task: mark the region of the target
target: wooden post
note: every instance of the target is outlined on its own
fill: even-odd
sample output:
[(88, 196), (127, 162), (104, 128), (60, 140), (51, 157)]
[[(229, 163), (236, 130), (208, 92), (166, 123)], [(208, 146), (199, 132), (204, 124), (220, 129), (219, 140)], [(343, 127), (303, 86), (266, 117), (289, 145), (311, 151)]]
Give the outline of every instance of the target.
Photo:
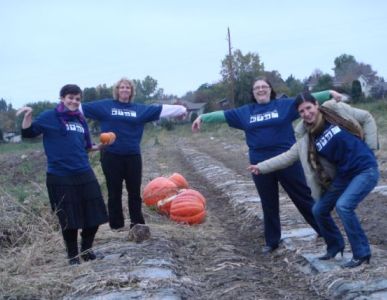
[(228, 70), (229, 76), (230, 88), (229, 97), (230, 105), (233, 109), (235, 106), (234, 100), (235, 92), (235, 84), (233, 67), (232, 58), (232, 51), (231, 42), (230, 31), (229, 26), (227, 30), (228, 32), (228, 37), (227, 35), (228, 45), (229, 54), (228, 57)]

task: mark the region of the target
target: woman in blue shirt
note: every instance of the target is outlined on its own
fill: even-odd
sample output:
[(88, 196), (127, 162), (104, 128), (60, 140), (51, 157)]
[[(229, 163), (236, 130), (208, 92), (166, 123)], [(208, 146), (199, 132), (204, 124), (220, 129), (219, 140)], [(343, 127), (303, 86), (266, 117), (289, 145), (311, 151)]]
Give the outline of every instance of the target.
[(124, 217), (122, 207), (122, 187), (124, 180), (128, 194), (128, 203), (130, 219), (131, 223), (130, 228), (137, 224), (146, 224), (142, 212), (142, 201), (140, 192), (142, 177), (142, 160), (140, 146), (145, 123), (155, 121), (162, 117), (172, 117), (184, 115), (186, 112), (186, 107), (179, 105), (147, 105), (134, 103), (133, 100), (135, 96), (135, 86), (133, 82), (126, 78), (121, 78), (113, 88), (113, 99), (109, 99), (89, 102), (82, 105), (82, 109), (85, 117), (99, 121), (102, 132), (114, 132), (116, 136), (116, 141), (105, 149), (101, 154), (101, 164), (106, 180), (108, 192), (108, 202), (109, 224), (112, 229), (119, 229), (124, 227)]
[[(286, 165), (293, 160), (300, 158), (307, 175), (308, 183), (314, 183), (312, 179), (316, 178), (323, 192), (313, 208), (313, 214), (319, 226), (321, 234), (324, 238), (327, 245), (327, 253), (318, 259), (327, 260), (334, 258), (339, 253), (343, 254), (345, 244), (343, 236), (334, 221), (330, 213), (335, 208), (342, 222), (353, 252), (353, 258), (342, 266), (346, 268), (356, 267), (370, 260), (371, 252), (368, 240), (354, 211), (358, 205), (370, 192), (376, 186), (379, 175), (377, 162), (373, 152), (370, 147), (377, 148), (377, 133), (376, 125), (372, 117), (361, 117), (365, 114), (360, 110), (352, 108), (338, 107), (334, 110), (324, 106), (320, 107), (313, 96), (308, 93), (304, 93), (296, 97), (296, 105), (306, 130), (302, 138), (288, 152), (249, 168), (255, 175), (272, 171)], [(307, 153), (307, 158), (300, 157), (300, 153)], [(359, 124), (355, 121), (363, 119), (363, 124)], [(299, 154), (290, 154), (295, 151)], [(367, 145), (363, 140), (367, 141)]]
[[(288, 150), (296, 142), (292, 124), (299, 116), (294, 103), (294, 98), (276, 99), (276, 94), (270, 82), (263, 76), (254, 81), (252, 88), (252, 103), (233, 109), (200, 115), (192, 124), (193, 133), (200, 130), (201, 122), (227, 122), (229, 126), (244, 131), (249, 149), (250, 163), (255, 164)], [(252, 175), (261, 200), (264, 217), (264, 232), (266, 244), (262, 249), (263, 254), (269, 253), (278, 248), (281, 238), (281, 230), (279, 212), (279, 190), (278, 183), (280, 183), (305, 219), (318, 234), (319, 229), (312, 215), (313, 200), (309, 189), (305, 182), (303, 171), (298, 161), (288, 168), (269, 174), (261, 176)], [(328, 100), (332, 94), (337, 99), (341, 95), (333, 91), (315, 93), (323, 101)]]
[(47, 157), (47, 174), (46, 183), (52, 209), (57, 214), (65, 243), (70, 264), (79, 264), (80, 260), (78, 256), (78, 229), (82, 229), (81, 233), (81, 257), (86, 261), (96, 259), (96, 255), (91, 249), (99, 225), (107, 222), (107, 213), (99, 185), (89, 162), (87, 151), (92, 150), (98, 150), (98, 146), (92, 146), (87, 124), (82, 114), (78, 109), (81, 101), (82, 91), (77, 85), (64, 85), (60, 92), (60, 102), (55, 109), (46, 111), (41, 114), (32, 122), (32, 109), (28, 107), (22, 108), (17, 114), (24, 113), (22, 128), (22, 137), (27, 138), (32, 138), (42, 134), (45, 153)]

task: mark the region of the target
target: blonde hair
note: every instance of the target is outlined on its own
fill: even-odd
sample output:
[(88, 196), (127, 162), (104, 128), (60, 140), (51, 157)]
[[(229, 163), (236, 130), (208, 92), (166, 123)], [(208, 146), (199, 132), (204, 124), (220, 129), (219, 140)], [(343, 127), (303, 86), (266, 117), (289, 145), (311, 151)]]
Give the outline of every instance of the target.
[(124, 82), (129, 84), (131, 87), (131, 95), (129, 100), (131, 101), (134, 99), (136, 92), (136, 88), (134, 82), (125, 77), (123, 77), (114, 85), (113, 90), (113, 97), (114, 99), (118, 99), (118, 91), (120, 84)]

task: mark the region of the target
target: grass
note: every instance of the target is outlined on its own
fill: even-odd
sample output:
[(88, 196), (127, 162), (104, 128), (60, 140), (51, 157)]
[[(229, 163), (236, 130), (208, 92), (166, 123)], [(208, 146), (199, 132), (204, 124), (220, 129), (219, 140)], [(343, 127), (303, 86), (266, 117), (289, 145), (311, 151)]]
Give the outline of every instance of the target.
[(0, 143), (0, 156), (1, 154), (14, 153), (23, 153), (28, 150), (40, 150), (43, 148), (42, 143), (40, 140), (38, 141), (32, 141), (30, 142), (24, 141), (20, 143)]
[[(0, 299), (58, 299), (74, 290), (73, 280), (82, 273), (86, 274), (90, 271), (87, 265), (75, 269), (68, 266), (65, 257), (65, 249), (56, 216), (52, 213), (48, 198), (45, 184), (46, 160), (41, 143), (27, 143), (23, 142), (19, 144), (0, 144), (0, 168), (7, 171), (0, 174)], [(98, 158), (93, 158), (93, 164), (98, 164)]]
[[(168, 130), (152, 126), (147, 126), (143, 136), (142, 145), (152, 145), (163, 144), (167, 140), (167, 136), (172, 136), (177, 139), (182, 138), (195, 139), (196, 134), (192, 133), (191, 126), (191, 123), (179, 124), (174, 126), (173, 130)], [(246, 140), (245, 139), (244, 134), (241, 130), (236, 130), (230, 127), (224, 123), (219, 124), (202, 124), (200, 135), (206, 137), (212, 137), (216, 138), (221, 137), (225, 137), (236, 138), (242, 141)]]
[(385, 135), (387, 132), (387, 117), (386, 119), (387, 111), (387, 100), (380, 100), (378, 101), (373, 102), (357, 103), (353, 105), (356, 106), (356, 107), (367, 110), (373, 115), (378, 125), (378, 129), (380, 134)]

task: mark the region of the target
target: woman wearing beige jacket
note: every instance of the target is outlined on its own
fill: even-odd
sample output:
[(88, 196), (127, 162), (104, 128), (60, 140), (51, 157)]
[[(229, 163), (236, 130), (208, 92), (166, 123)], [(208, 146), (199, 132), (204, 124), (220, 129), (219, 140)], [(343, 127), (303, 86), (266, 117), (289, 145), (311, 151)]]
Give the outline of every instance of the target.
[(377, 127), (374, 119), (370, 113), (364, 110), (354, 108), (344, 103), (332, 101), (325, 102), (321, 108), (310, 93), (305, 93), (297, 96), (296, 101), (297, 108), (303, 121), (297, 126), (296, 131), (301, 138), (287, 151), (277, 156), (257, 164), (249, 166), (249, 170), (256, 175), (269, 173), (287, 167), (300, 160), (305, 174), (307, 183), (311, 189), (313, 198), (318, 201), (313, 208), (313, 212), (322, 234), (327, 244), (327, 254), (318, 258), (324, 260), (331, 259), (344, 250), (344, 239), (329, 213), (335, 208), (342, 221), (352, 249), (353, 257), (351, 261), (342, 266), (347, 267), (355, 267), (370, 260), (371, 253), (367, 238), (363, 231), (354, 211), (357, 206), (373, 188), (376, 184), (379, 176), (376, 159), (372, 151), (378, 149)]

